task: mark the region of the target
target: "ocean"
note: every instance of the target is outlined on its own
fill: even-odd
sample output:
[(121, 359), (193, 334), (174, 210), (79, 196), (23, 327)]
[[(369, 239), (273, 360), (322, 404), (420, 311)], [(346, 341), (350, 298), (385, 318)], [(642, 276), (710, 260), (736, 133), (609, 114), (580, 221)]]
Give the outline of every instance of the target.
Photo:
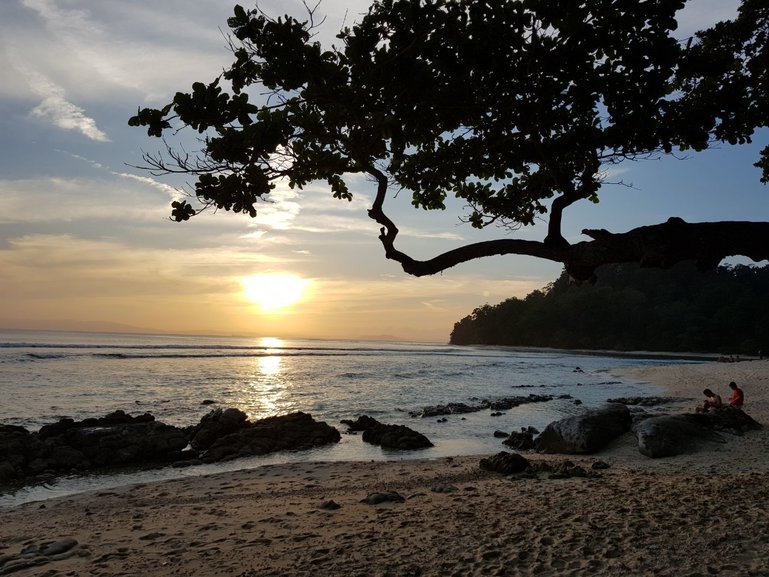
[[(425, 458), (494, 453), (505, 448), (493, 431), (511, 431), (532, 425), (541, 430), (550, 422), (615, 397), (654, 395), (662, 392), (651, 385), (619, 379), (611, 374), (616, 368), (692, 361), (509, 349), (496, 347), (462, 347), (433, 343), (354, 341), (23, 331), (0, 331), (0, 423), (24, 426), (31, 431), (66, 416), (76, 419), (102, 416), (119, 408), (133, 415), (150, 412), (161, 422), (179, 426), (195, 424), (213, 408), (237, 407), (247, 413), (251, 420), (297, 411), (305, 411), (345, 432), (339, 421), (366, 414), (388, 424), (404, 424), (426, 435), (436, 446), (426, 450), (396, 453), (363, 443), (359, 435), (343, 435), (339, 444), (309, 451), (269, 455), (220, 464), (103, 475), (70, 476), (0, 495), (0, 506), (94, 489), (300, 460), (369, 460)], [(445, 420), (409, 416), (427, 406), (520, 396), (532, 394), (570, 397), (522, 405), (492, 417), (490, 410), (450, 416)]]

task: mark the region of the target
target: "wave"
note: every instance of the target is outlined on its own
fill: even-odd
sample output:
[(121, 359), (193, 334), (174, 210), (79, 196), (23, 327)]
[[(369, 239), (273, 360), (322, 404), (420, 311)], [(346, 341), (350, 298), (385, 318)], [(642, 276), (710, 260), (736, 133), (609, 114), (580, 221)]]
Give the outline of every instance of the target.
[(64, 358), (68, 356), (63, 354), (43, 353), (27, 353), (27, 357), (30, 359), (53, 359)]

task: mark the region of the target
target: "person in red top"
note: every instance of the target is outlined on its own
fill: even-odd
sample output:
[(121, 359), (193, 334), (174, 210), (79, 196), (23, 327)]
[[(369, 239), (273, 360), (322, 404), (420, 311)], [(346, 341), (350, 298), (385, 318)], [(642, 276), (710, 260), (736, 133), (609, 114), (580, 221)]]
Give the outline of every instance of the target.
[(741, 409), (744, 403), (744, 392), (737, 386), (735, 382), (730, 382), (729, 387), (731, 388), (732, 392), (731, 396), (729, 400), (729, 405), (733, 407)]

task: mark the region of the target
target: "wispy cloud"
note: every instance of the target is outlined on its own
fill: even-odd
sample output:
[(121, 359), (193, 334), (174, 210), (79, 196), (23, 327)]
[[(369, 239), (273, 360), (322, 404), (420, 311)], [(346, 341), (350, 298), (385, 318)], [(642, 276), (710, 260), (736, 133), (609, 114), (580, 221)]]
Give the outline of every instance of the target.
[(50, 122), (55, 126), (64, 130), (73, 130), (79, 132), (91, 140), (102, 142), (109, 142), (107, 134), (98, 128), (95, 120), (87, 115), (84, 109), (67, 100), (65, 90), (41, 74), (29, 68), (20, 70), (27, 79), (30, 87), (42, 100), (31, 112), (32, 116)]

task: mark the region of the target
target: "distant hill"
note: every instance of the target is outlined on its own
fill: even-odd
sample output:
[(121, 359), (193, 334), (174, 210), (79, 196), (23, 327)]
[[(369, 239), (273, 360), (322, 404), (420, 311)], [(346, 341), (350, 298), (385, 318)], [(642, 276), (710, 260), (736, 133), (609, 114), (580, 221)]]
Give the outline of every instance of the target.
[(554, 282), (522, 299), (512, 298), (495, 305), (483, 305), (455, 324), (450, 339), (451, 344), (476, 344), (629, 351), (634, 350), (755, 355), (769, 352), (769, 267), (743, 266), (723, 266), (708, 272), (699, 272), (693, 263), (684, 263), (668, 270), (642, 269), (635, 265), (612, 265), (599, 268), (596, 285), (571, 285), (565, 272)]

